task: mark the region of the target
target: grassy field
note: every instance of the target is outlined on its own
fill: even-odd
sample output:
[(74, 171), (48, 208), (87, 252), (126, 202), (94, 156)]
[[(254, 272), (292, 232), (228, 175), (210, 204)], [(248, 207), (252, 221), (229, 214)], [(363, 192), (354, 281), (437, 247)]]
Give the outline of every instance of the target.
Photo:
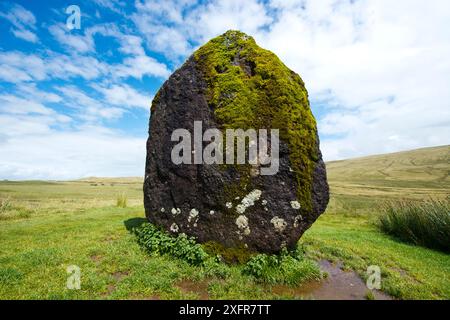
[[(260, 284), (251, 277), (243, 275), (239, 266), (231, 266), (225, 276), (211, 275), (207, 268), (190, 266), (184, 261), (158, 256), (150, 256), (139, 247), (130, 229), (143, 221), (144, 213), (142, 205), (142, 181), (138, 179), (106, 179), (91, 178), (70, 182), (44, 182), (40, 181), (0, 182), (0, 299), (167, 299), (198, 298), (221, 299), (299, 298), (287, 290), (283, 292), (272, 286)], [(382, 290), (396, 299), (450, 299), (450, 255), (437, 251), (400, 242), (382, 233), (375, 224), (379, 211), (379, 206), (384, 200), (401, 199), (412, 200), (450, 197), (450, 182), (448, 176), (450, 168), (450, 146), (351, 160), (332, 162), (327, 165), (332, 196), (328, 210), (300, 240), (299, 244), (310, 258), (342, 262), (345, 268), (353, 270), (365, 278), (368, 265), (378, 265), (382, 272)], [(81, 270), (81, 290), (67, 290), (66, 285), (68, 274), (66, 270), (69, 265), (78, 265)], [(116, 207), (118, 197), (126, 196), (127, 207)]]

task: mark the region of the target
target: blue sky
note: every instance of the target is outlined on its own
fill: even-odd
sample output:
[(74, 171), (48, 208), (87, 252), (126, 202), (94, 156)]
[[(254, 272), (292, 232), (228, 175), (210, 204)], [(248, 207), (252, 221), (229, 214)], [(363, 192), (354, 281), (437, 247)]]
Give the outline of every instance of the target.
[[(445, 0), (418, 1), (414, 0), (346, 0), (194, 1), (144, 0), (130, 1), (114, 0), (70, 1), (51, 0), (47, 1), (1, 1), (0, 6), (0, 179), (71, 179), (89, 176), (139, 176), (143, 175), (149, 111), (152, 98), (166, 78), (201, 44), (229, 29), (239, 29), (253, 36), (262, 47), (272, 50), (291, 68), (302, 76), (309, 91), (312, 109), (318, 121), (322, 149), (326, 160), (340, 159), (450, 143), (450, 2)], [(66, 8), (75, 4), (81, 9), (81, 29), (68, 30)]]

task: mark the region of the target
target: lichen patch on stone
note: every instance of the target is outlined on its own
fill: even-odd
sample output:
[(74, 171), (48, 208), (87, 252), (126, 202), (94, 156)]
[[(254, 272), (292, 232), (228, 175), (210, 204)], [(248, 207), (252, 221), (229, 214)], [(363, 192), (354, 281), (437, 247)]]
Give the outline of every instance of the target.
[(300, 209), (301, 207), (300, 203), (297, 201), (291, 201), (290, 203), (292, 208), (296, 210)]
[(283, 232), (285, 229), (287, 225), (286, 221), (284, 219), (280, 218), (277, 216), (276, 216), (271, 219), (271, 223), (273, 224), (276, 231), (279, 232)]
[(238, 226), (239, 230), (243, 232), (244, 235), (249, 235), (251, 231), (250, 230), (248, 223), (248, 218), (244, 215), (240, 215), (236, 220), (236, 225)]
[(188, 221), (189, 223), (194, 222), (194, 226), (196, 226), (196, 223), (198, 219), (198, 215), (199, 213), (197, 209), (193, 208), (190, 212), (188, 217)]
[(297, 228), (299, 226), (299, 222), (303, 219), (301, 215), (299, 215), (295, 217), (294, 222), (294, 228)]
[(236, 207), (236, 211), (240, 214), (243, 214), (246, 210), (248, 207), (253, 206), (256, 201), (260, 199), (262, 192), (261, 190), (256, 189), (252, 191), (246, 196), (242, 199), (241, 204), (240, 204)]
[(179, 230), (179, 228), (177, 224), (175, 223), (173, 223), (170, 227), (170, 231), (175, 232), (173, 233), (177, 233)]

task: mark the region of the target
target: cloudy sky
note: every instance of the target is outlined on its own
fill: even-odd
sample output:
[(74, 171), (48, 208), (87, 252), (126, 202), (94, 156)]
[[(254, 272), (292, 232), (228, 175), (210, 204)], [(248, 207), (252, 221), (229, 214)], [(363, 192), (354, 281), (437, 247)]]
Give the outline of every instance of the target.
[[(239, 29), (253, 36), (260, 45), (276, 53), (288, 66), (303, 77), (310, 95), (312, 110), (318, 121), (322, 148), (326, 161), (431, 146), (450, 144), (450, 0), (276, 0), (170, 1), (166, 0), (22, 1), (2, 1), (0, 5), (0, 179), (70, 179), (91, 176), (143, 176), (150, 102), (161, 84), (199, 45), (229, 29)], [(65, 10), (71, 5), (78, 5), (81, 11), (81, 29), (68, 30), (66, 23), (69, 16)]]

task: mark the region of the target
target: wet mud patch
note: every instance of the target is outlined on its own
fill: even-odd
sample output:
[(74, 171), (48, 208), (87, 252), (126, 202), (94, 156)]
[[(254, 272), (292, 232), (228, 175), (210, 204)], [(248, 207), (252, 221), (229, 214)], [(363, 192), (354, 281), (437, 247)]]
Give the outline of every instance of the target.
[(319, 263), (321, 271), (326, 272), (329, 276), (321, 281), (315, 281), (306, 283), (298, 287), (291, 287), (283, 285), (277, 285), (272, 287), (272, 293), (279, 296), (286, 297), (291, 297), (301, 299), (330, 300), (363, 300), (367, 299), (371, 292), (373, 296), (376, 300), (392, 300), (392, 297), (378, 290), (369, 290), (364, 282), (355, 271), (344, 271), (341, 264), (334, 264), (326, 260), (321, 260)]
[(195, 282), (191, 280), (183, 280), (176, 283), (175, 286), (180, 289), (181, 292), (185, 294), (194, 294), (198, 296), (200, 300), (209, 300), (209, 298), (208, 287), (209, 283), (204, 281), (202, 282)]

